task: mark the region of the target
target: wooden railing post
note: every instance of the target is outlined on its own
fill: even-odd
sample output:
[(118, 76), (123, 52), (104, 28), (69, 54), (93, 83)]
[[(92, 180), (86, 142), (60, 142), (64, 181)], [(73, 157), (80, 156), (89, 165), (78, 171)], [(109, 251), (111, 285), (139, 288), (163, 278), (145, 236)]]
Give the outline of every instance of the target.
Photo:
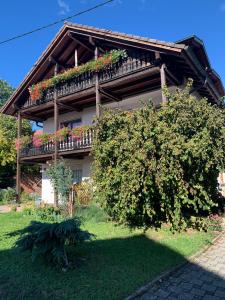
[[(101, 98), (99, 90), (99, 75), (97, 71), (95, 74), (95, 84), (96, 100), (96, 115), (98, 119), (100, 116), (100, 112)], [(95, 50), (95, 60), (97, 60), (99, 56), (99, 49), (96, 45)]]
[(18, 111), (17, 120), (17, 137), (18, 141), (17, 154), (17, 161), (16, 178), (16, 202), (18, 203), (20, 202), (21, 188), (21, 171), (20, 154), (20, 145), (21, 133), (22, 123), (20, 111)]

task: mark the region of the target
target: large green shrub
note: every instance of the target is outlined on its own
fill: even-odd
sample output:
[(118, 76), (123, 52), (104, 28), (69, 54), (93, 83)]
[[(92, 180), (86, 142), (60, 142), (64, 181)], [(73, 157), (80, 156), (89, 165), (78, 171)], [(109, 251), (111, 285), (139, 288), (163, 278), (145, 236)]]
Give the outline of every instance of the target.
[(45, 223), (34, 221), (32, 221), (30, 225), (26, 227), (17, 233), (21, 234), (20, 238), (16, 242), (16, 246), (25, 251), (31, 251), (33, 260), (40, 256), (49, 261), (57, 264), (65, 268), (69, 268), (69, 262), (68, 255), (66, 250), (66, 246), (71, 245), (76, 245), (83, 242), (91, 239), (93, 235), (86, 231), (82, 231), (80, 228), (80, 220), (76, 218), (77, 219), (69, 219), (64, 221), (60, 223)]
[(222, 109), (209, 103), (206, 99), (198, 99), (189, 95), (190, 85), (183, 90), (179, 90), (172, 94), (166, 91), (168, 102), (158, 110), (154, 109), (152, 105), (147, 105), (140, 109), (132, 112), (116, 111), (106, 111), (99, 120), (96, 130), (97, 134), (94, 144), (93, 151), (95, 160), (94, 167), (94, 179), (96, 188), (95, 192), (101, 203), (111, 217), (122, 223), (126, 223), (132, 226), (140, 226), (159, 225), (163, 222), (171, 222), (173, 229), (180, 229), (185, 227), (192, 215), (208, 215), (217, 204), (218, 200), (217, 178), (220, 169), (224, 167), (225, 151), (225, 115)]

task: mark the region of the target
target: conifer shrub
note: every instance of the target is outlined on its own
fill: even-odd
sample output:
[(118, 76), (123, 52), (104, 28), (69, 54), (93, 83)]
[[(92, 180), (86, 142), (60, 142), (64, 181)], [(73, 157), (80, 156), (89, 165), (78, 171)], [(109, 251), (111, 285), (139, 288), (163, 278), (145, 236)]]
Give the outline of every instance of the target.
[(80, 230), (81, 222), (77, 217), (73, 219), (69, 219), (61, 222), (49, 223), (44, 223), (36, 221), (32, 221), (30, 225), (19, 231), (20, 237), (16, 242), (15, 246), (24, 251), (30, 251), (32, 256), (33, 261), (38, 257), (43, 257), (47, 261), (54, 264), (58, 265), (66, 269), (70, 268), (70, 262), (67, 251), (67, 246), (73, 245), (75, 246), (86, 241), (90, 240), (95, 236), (87, 231)]

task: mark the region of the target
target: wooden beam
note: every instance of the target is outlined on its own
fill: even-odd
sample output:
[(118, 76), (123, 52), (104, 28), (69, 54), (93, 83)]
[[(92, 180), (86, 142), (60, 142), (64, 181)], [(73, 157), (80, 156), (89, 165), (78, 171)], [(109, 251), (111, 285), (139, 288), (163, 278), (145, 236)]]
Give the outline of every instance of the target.
[[(54, 91), (54, 131), (56, 135), (57, 129), (58, 131), (59, 126), (58, 113), (59, 115), (58, 103), (57, 90), (55, 86)], [(58, 142), (56, 138), (55, 137), (54, 146), (54, 162), (55, 166), (57, 164), (58, 156)], [(54, 190), (54, 203), (57, 208), (58, 206), (58, 195), (56, 190)], [(58, 71), (58, 64), (55, 64), (54, 73), (55, 77), (57, 75)]]
[[(19, 203), (20, 203), (21, 189), (21, 171), (20, 154), (20, 147), (17, 147), (17, 161), (16, 178), (16, 202)], [(20, 111), (18, 111), (17, 120), (17, 135), (18, 143), (20, 143), (21, 133), (22, 125), (22, 121)]]
[[(99, 75), (97, 71), (95, 74), (95, 85), (96, 101), (96, 115), (98, 119), (100, 116), (100, 110), (101, 100), (101, 96), (99, 90), (100, 87), (99, 82)], [(95, 60), (97, 60), (99, 56), (99, 50), (97, 46), (95, 49)]]
[(72, 111), (75, 110), (77, 111), (77, 108), (75, 106), (67, 104), (62, 103), (58, 101), (58, 106), (63, 108), (68, 109), (71, 111), (72, 109)]
[(102, 88), (100, 86), (99, 89), (100, 94), (101, 94), (110, 99), (117, 102), (122, 100), (122, 98), (118, 96), (116, 96), (111, 93), (110, 93)]
[(169, 77), (170, 77), (177, 86), (181, 84), (180, 80), (174, 75), (170, 72), (170, 69), (169, 71), (167, 67), (165, 70), (165, 71), (168, 76)]
[(22, 113), (21, 111), (21, 117), (26, 118), (24, 119), (28, 119), (32, 121), (42, 122), (46, 119), (39, 118), (29, 114), (25, 113)]
[[(58, 66), (57, 68), (62, 67), (60, 68), (65, 69), (65, 67), (58, 62), (54, 57), (50, 56), (49, 58), (49, 62)], [(54, 74), (55, 76), (55, 72), (54, 70)]]
[(103, 53), (105, 52), (103, 48), (101, 47), (99, 46), (101, 45), (98, 45), (92, 36), (89, 36), (89, 43), (93, 46), (95, 47), (98, 46), (99, 51)]
[(68, 34), (68, 36), (72, 39), (78, 44), (85, 48), (87, 50), (93, 53), (94, 51), (94, 47), (89, 46), (79, 40), (74, 36), (73, 32), (69, 31)]

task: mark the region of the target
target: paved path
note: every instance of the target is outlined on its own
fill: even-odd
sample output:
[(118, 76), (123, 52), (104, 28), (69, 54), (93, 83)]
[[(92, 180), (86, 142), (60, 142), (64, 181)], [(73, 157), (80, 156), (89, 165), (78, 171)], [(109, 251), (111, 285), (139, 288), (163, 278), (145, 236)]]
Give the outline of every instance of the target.
[(134, 299), (146, 300), (155, 299), (183, 300), (200, 299), (208, 300), (210, 299), (217, 300), (225, 300), (225, 233), (223, 233), (222, 237), (217, 240), (214, 245), (213, 245), (197, 258), (191, 262), (182, 267), (171, 275), (153, 284), (145, 294)]
[(11, 210), (11, 208), (7, 205), (0, 205), (0, 213), (4, 213), (12, 211)]

